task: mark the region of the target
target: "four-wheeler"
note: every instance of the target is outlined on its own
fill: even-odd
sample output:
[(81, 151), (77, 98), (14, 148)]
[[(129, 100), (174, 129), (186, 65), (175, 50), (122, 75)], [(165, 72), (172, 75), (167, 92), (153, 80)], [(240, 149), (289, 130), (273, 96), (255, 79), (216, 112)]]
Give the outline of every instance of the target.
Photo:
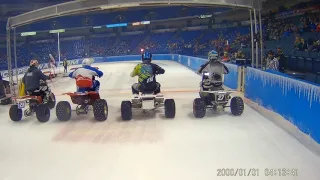
[[(43, 98), (40, 94), (36, 96), (30, 95), (23, 96), (18, 98), (15, 98), (16, 104), (15, 104), (10, 107), (9, 114), (11, 120), (14, 121), (19, 121), (22, 119), (23, 113), (24, 115), (26, 117), (31, 116), (35, 113), (37, 118), (39, 122), (47, 122), (50, 118), (50, 110), (54, 108), (56, 104), (56, 101), (55, 96), (48, 87), (46, 82), (42, 81), (41, 84), (40, 90), (46, 92), (46, 94)], [(25, 108), (24, 113), (23, 111)]]
[(132, 110), (135, 109), (141, 109), (144, 111), (142, 112), (150, 111), (154, 110), (158, 108), (164, 108), (164, 113), (166, 118), (174, 118), (176, 113), (175, 107), (175, 103), (174, 99), (165, 99), (164, 96), (159, 94), (155, 95), (153, 93), (144, 93), (140, 95), (136, 96), (135, 96), (130, 100), (132, 101), (122, 101), (121, 106), (121, 115), (123, 120), (131, 120), (132, 118)]
[[(90, 106), (93, 106), (93, 110), (94, 118), (98, 121), (104, 121), (107, 119), (108, 115), (108, 105), (106, 100), (100, 98), (100, 96), (98, 92), (94, 91), (86, 91), (84, 92), (72, 92), (62, 94), (64, 95), (69, 95), (71, 99), (72, 102), (77, 105), (76, 110), (76, 114), (78, 115), (83, 114), (87, 114)], [(59, 121), (66, 121), (70, 120), (71, 116), (71, 112), (72, 112), (70, 103), (67, 101), (61, 101), (57, 104), (56, 109), (56, 115)], [(91, 87), (92, 86), (92, 82), (88, 81), (87, 84), (87, 88)]]
[[(236, 116), (238, 116), (242, 114), (244, 110), (244, 103), (241, 97), (236, 96), (231, 98), (230, 94), (236, 91), (232, 91), (224, 90), (222, 87), (222, 77), (217, 74), (213, 74), (210, 78), (210, 74), (206, 72), (204, 72), (202, 76), (202, 80), (200, 83), (200, 93), (199, 91), (200, 98), (198, 98), (194, 99), (193, 104), (193, 113), (196, 118), (202, 118), (205, 116), (206, 112), (207, 109), (211, 109), (215, 111), (219, 108), (223, 109), (227, 107), (230, 107), (231, 113)], [(212, 83), (211, 78), (215, 79)], [(230, 105), (228, 106), (229, 101), (230, 99)]]

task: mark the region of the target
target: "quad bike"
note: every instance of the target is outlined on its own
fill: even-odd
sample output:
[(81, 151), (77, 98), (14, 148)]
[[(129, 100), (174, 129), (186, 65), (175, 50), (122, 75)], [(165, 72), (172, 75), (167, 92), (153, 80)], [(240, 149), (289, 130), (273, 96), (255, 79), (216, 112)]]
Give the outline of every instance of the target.
[[(221, 75), (215, 74), (211, 75), (214, 79), (214, 83), (211, 82), (210, 78), (210, 74), (206, 72), (204, 72), (202, 76), (202, 80), (200, 84), (200, 93), (199, 91), (200, 98), (198, 98), (194, 99), (193, 104), (193, 113), (196, 118), (202, 118), (204, 117), (206, 113), (206, 109), (211, 109), (215, 112), (219, 107), (223, 109), (223, 111), (226, 107), (230, 107), (231, 113), (236, 116), (238, 116), (242, 114), (244, 110), (244, 103), (241, 97), (236, 96), (231, 98), (230, 94), (236, 91), (228, 91), (223, 89), (222, 86), (222, 79)], [(226, 105), (230, 102), (230, 106)]]
[(122, 101), (121, 106), (121, 115), (123, 120), (131, 120), (132, 118), (132, 110), (135, 109), (141, 109), (144, 111), (142, 112), (150, 111), (154, 110), (158, 108), (164, 108), (165, 117), (170, 119), (175, 117), (176, 110), (175, 109), (175, 103), (174, 99), (165, 99), (163, 95), (157, 94), (155, 96), (154, 92), (145, 92), (140, 95), (136, 96), (135, 96), (130, 100), (132, 101)]
[[(100, 96), (98, 92), (94, 91), (88, 91), (84, 92), (72, 92), (62, 94), (64, 95), (69, 95), (71, 99), (72, 103), (76, 104), (77, 105), (76, 110), (76, 114), (78, 115), (83, 114), (87, 114), (90, 106), (93, 106), (93, 112), (94, 116), (97, 121), (104, 121), (107, 119), (108, 115), (108, 105), (106, 100), (100, 98)], [(70, 120), (71, 116), (71, 106), (69, 102), (67, 101), (61, 101), (57, 104), (56, 109), (56, 114), (57, 118), (61, 121), (66, 121)], [(91, 84), (92, 86), (92, 81), (87, 83)]]
[[(17, 98), (15, 98), (16, 104), (15, 104), (10, 107), (9, 114), (11, 120), (14, 121), (19, 121), (23, 118), (22, 117), (24, 113), (24, 117), (33, 116), (35, 112), (35, 114), (39, 122), (47, 122), (50, 118), (50, 110), (54, 108), (56, 104), (56, 101), (55, 96), (51, 91), (46, 82), (42, 81), (40, 84), (39, 92), (41, 91), (45, 91), (46, 93), (45, 97), (30, 95), (28, 95)], [(23, 113), (22, 112), (22, 109), (25, 109)]]

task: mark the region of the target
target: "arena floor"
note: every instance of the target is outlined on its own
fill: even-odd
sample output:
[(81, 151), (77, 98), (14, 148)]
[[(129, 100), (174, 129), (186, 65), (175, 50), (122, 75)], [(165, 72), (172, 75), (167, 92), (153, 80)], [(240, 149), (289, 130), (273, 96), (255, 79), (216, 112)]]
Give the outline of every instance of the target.
[[(174, 98), (176, 102), (177, 112), (175, 120), (165, 119), (161, 110), (155, 115), (136, 112), (132, 121), (122, 122), (120, 115), (120, 102), (131, 98), (131, 85), (138, 80), (128, 76), (137, 62), (130, 62), (93, 64), (104, 71), (104, 76), (100, 79), (101, 85), (100, 96), (108, 101), (109, 109), (109, 116), (106, 122), (95, 122), (92, 114), (77, 116), (74, 112), (71, 120), (67, 122), (60, 122), (56, 119), (55, 110), (51, 110), (51, 120), (43, 125), (33, 118), (27, 118), (17, 123), (10, 120), (8, 116), (9, 106), (1, 106), (0, 113), (2, 117), (0, 121), (0, 180), (92, 180), (96, 179), (117, 180), (196, 180), (230, 179), (293, 180), (302, 179), (319, 180), (320, 174), (320, 158), (282, 129), (246, 105), (243, 115), (239, 117), (232, 116), (228, 111), (214, 114), (209, 111), (204, 119), (194, 119), (192, 111), (193, 99), (198, 96), (198, 88), (200, 77), (178, 63), (169, 61), (154, 61), (166, 70), (165, 75), (158, 75), (157, 80), (161, 83), (163, 94), (168, 98)], [(66, 96), (61, 96), (62, 93), (75, 90), (75, 81), (67, 77), (57, 77), (50, 85), (53, 91), (57, 96), (57, 100), (71, 100)], [(298, 172), (298, 176), (283, 174), (282, 169), (286, 169), (290, 172)], [(274, 173), (271, 177), (271, 169)]]

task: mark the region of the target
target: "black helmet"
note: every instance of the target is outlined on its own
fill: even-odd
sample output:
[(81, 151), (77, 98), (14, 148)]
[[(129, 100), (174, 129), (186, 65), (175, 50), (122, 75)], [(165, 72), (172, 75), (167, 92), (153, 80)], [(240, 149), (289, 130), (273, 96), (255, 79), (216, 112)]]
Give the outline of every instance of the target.
[(150, 63), (152, 59), (152, 54), (149, 52), (144, 52), (142, 55), (142, 61), (145, 63)]

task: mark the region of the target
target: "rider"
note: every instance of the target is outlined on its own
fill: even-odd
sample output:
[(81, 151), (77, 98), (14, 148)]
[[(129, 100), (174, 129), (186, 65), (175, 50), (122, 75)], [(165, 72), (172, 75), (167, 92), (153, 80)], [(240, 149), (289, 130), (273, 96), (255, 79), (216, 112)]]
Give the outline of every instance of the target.
[(160, 89), (161, 85), (157, 82), (155, 76), (159, 74), (164, 74), (165, 70), (159, 66), (155, 64), (151, 63), (152, 59), (152, 54), (149, 52), (144, 52), (142, 55), (142, 62), (135, 66), (134, 70), (131, 72), (130, 76), (133, 77), (138, 76), (138, 83), (134, 83), (132, 86), (132, 92), (134, 95), (138, 95), (140, 91), (141, 92), (144, 93), (150, 91), (148, 92), (153, 92), (153, 94), (157, 94), (161, 92)]
[(69, 74), (69, 77), (74, 78), (76, 79), (77, 89), (78, 92), (93, 91), (94, 91), (98, 92), (100, 87), (100, 82), (97, 80), (95, 80), (95, 76), (98, 76), (99, 78), (103, 76), (103, 72), (95, 68), (91, 67), (91, 64), (95, 61), (92, 59), (86, 59), (88, 58), (84, 59), (82, 63), (82, 67), (79, 68)]
[(209, 61), (202, 65), (201, 66), (197, 73), (201, 74), (204, 72), (206, 72), (210, 74), (208, 78), (209, 79), (203, 80), (206, 82), (202, 82), (202, 85), (209, 85), (212, 87), (207, 89), (216, 90), (223, 90), (222, 85), (223, 85), (222, 80), (222, 75), (224, 74), (228, 74), (229, 72), (228, 68), (222, 63), (216, 51), (213, 50), (208, 53), (208, 59)]
[[(45, 98), (49, 89), (46, 84), (47, 83), (42, 83), (39, 81), (45, 81), (49, 79), (50, 79), (50, 77), (43, 74), (41, 70), (39, 68), (38, 70), (39, 62), (36, 60), (31, 60), (30, 62), (30, 66), (26, 73), (25, 74), (22, 79), (22, 81), (25, 86), (25, 90), (28, 95), (37, 96), (41, 96), (45, 101), (44, 97)], [(41, 88), (41, 86), (45, 86), (48, 88)]]

